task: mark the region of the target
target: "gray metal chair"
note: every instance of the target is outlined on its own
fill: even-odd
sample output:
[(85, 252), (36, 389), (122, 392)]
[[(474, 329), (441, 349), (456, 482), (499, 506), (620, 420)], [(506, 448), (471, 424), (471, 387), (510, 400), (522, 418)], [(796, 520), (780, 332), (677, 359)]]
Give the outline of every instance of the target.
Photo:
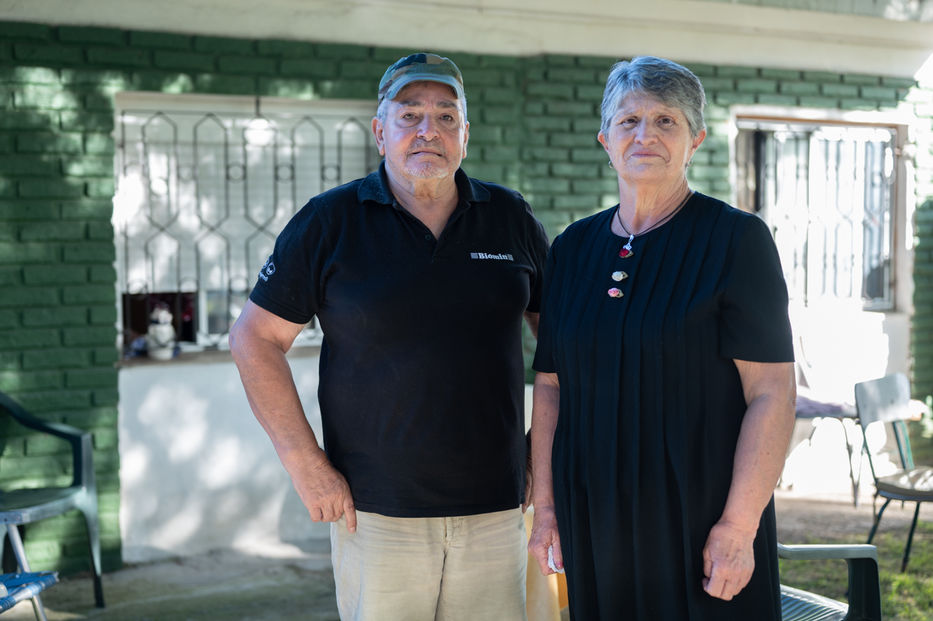
[[(858, 383), (855, 387), (855, 397), (857, 413), (864, 440), (863, 448), (867, 453), (876, 488), (875, 501), (879, 495), (886, 499), (876, 515), (867, 542), (871, 543), (877, 531), (883, 513), (892, 500), (917, 502), (907, 540), (901, 566), (901, 572), (906, 570), (921, 503), (925, 501), (933, 501), (933, 468), (926, 466), (916, 467), (913, 461), (907, 427), (905, 421), (916, 416), (910, 404), (910, 384), (906, 376), (900, 372), (877, 379)], [(868, 428), (876, 424), (882, 424), (892, 431), (901, 468), (891, 474), (879, 475), (868, 447)]]
[[(0, 525), (4, 525), (21, 572), (30, 571), (21, 540), (18, 527), (62, 514), (76, 508), (83, 514), (87, 533), (95, 601), (97, 607), (105, 607), (101, 579), (101, 561), (96, 483), (92, 460), (92, 434), (64, 424), (43, 421), (30, 414), (19, 404), (0, 391), (0, 416), (8, 415), (17, 423), (32, 430), (53, 435), (70, 442), (72, 453), (73, 478), (70, 486), (0, 490)], [(44, 619), (41, 601), (37, 596), (32, 600), (38, 617)], [(0, 542), (4, 535), (0, 531)]]
[(846, 559), (848, 574), (848, 604), (820, 595), (781, 584), (782, 621), (881, 621), (881, 599), (876, 546), (862, 544), (848, 545), (778, 545), (779, 558), (801, 560)]

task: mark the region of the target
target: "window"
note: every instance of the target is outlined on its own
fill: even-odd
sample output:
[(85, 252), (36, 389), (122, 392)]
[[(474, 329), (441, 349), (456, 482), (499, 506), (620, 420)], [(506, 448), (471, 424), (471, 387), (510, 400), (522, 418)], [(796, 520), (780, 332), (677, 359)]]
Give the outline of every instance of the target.
[[(117, 188), (114, 205), (118, 282), (122, 302), (119, 310), (125, 356), (139, 351), (152, 314), (157, 309), (169, 310), (181, 350), (226, 347), (226, 334), (247, 297), (280, 229), (309, 198), (329, 188), (363, 176), (374, 169), (379, 159), (370, 130), (376, 103), (353, 101), (300, 101), (266, 98), (218, 97), (128, 93), (116, 96)], [(300, 335), (298, 342), (309, 343), (321, 338), (313, 321)]]
[(893, 251), (895, 183), (895, 129), (890, 127), (831, 124), (809, 124), (739, 118), (736, 144), (737, 206), (760, 215), (771, 226), (781, 257), (792, 301), (807, 305), (826, 299), (859, 301), (865, 309), (886, 310), (894, 307)]

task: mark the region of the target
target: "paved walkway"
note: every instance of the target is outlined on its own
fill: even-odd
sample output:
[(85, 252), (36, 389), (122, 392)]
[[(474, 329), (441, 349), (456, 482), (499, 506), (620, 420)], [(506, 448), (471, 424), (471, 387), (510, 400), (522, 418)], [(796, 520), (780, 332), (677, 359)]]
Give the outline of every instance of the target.
[[(95, 609), (89, 576), (68, 577), (42, 595), (49, 621), (89, 619), (117, 621), (217, 621), (238, 620), (269, 621), (338, 621), (327, 540), (315, 540), (300, 548), (288, 546), (262, 552), (226, 550), (168, 561), (131, 566), (104, 575), (105, 609)], [(35, 619), (31, 605), (24, 601), (3, 616), (3, 621), (23, 621)]]

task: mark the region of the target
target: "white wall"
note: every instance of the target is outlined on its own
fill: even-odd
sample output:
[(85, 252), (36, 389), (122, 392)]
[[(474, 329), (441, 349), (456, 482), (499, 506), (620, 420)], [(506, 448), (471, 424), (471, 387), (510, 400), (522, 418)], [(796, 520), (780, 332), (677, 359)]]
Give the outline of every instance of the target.
[[(119, 426), (121, 501), (120, 519), (124, 562), (144, 562), (168, 557), (185, 556), (223, 548), (272, 550), (283, 543), (301, 546), (309, 540), (329, 537), (328, 525), (312, 523), (263, 429), (250, 412), (235, 366), (227, 353), (202, 356), (198, 362), (139, 363), (123, 367), (119, 372), (120, 406)], [(321, 436), (320, 412), (317, 404), (318, 348), (296, 349), (288, 358), (309, 420), (319, 440)], [(526, 386), (526, 426), (530, 422), (531, 386)]]
[[(228, 354), (215, 354), (215, 361), (187, 362), (176, 360), (161, 364), (126, 365), (119, 372), (119, 428), (121, 500), (120, 518), (124, 561), (135, 562), (194, 554), (218, 548), (247, 548), (284, 542), (298, 543), (312, 538), (329, 536), (328, 526), (311, 522), (263, 430), (250, 411), (235, 367)], [(289, 357), (309, 421), (320, 439), (320, 415), (316, 400), (318, 356), (315, 348), (306, 348), (301, 354)]]
[(902, 312), (871, 312), (849, 304), (827, 302), (807, 308), (791, 308), (791, 317), (795, 338), (797, 365), (810, 389), (805, 395), (819, 400), (833, 402), (854, 403), (854, 383), (896, 372), (909, 373), (909, 314)]

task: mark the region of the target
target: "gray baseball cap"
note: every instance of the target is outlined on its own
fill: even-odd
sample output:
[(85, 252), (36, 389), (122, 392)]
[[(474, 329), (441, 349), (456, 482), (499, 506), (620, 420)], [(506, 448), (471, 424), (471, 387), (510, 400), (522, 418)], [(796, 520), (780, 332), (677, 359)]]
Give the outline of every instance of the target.
[(465, 109), (466, 103), (461, 72), (458, 68), (450, 59), (429, 53), (416, 53), (400, 59), (394, 63), (387, 69), (380, 82), (378, 93), (378, 104), (386, 99), (393, 100), (403, 87), (413, 82), (420, 81), (430, 81), (445, 84), (452, 88)]

